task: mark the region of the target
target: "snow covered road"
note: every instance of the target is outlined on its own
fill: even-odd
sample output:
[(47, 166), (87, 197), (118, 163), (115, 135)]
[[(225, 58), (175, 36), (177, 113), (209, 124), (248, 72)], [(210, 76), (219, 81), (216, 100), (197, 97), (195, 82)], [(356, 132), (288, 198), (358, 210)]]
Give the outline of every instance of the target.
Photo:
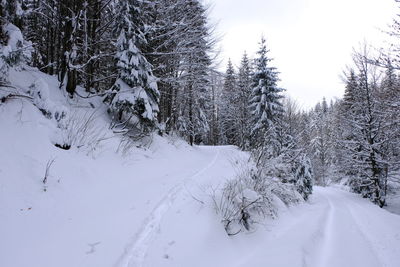
[(280, 266), (325, 267), (361, 267), (400, 266), (400, 217), (381, 209), (356, 195), (331, 187), (326, 188), (316, 187), (310, 204), (305, 204), (297, 210), (293, 210), (291, 214), (285, 214), (271, 230), (271, 235), (267, 237), (263, 245), (237, 266)]
[[(378, 207), (354, 194), (335, 188), (330, 187), (326, 188), (316, 187), (310, 202), (284, 211), (277, 220), (267, 222), (254, 233), (232, 237), (226, 237), (223, 232), (216, 228), (204, 219), (211, 216), (206, 210), (199, 208), (194, 212), (194, 205), (179, 203), (177, 210), (166, 215), (155, 239), (144, 262), (143, 266), (238, 266), (310, 267), (400, 267), (400, 216), (392, 214)], [(184, 218), (184, 223), (176, 224)]]

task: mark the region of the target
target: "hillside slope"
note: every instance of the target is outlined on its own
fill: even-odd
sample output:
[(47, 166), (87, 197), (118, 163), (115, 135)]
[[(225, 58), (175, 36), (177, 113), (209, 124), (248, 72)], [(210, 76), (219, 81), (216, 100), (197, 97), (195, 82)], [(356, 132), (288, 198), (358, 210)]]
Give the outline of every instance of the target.
[[(123, 259), (125, 251), (129, 251), (132, 241), (151, 215), (158, 210), (160, 201), (173, 198), (174, 194), (190, 191), (192, 186), (196, 188), (198, 179), (206, 183), (205, 179), (218, 178), (220, 182), (233, 174), (230, 159), (246, 156), (233, 147), (191, 147), (178, 139), (154, 137), (140, 148), (132, 147), (130, 153), (123, 153), (120, 145), (121, 139), (107, 130), (108, 124), (106, 113), (101, 108), (99, 99), (83, 100), (69, 100), (62, 95), (55, 78), (33, 70), (18, 72), (13, 70), (10, 76), (12, 84), (21, 92), (28, 91), (30, 85), (40, 80), (41, 86), (48, 86), (50, 103), (58, 108), (62, 106), (69, 114), (79, 114), (79, 119), (96, 114), (90, 118), (95, 122), (91, 127), (97, 131), (101, 126), (104, 139), (97, 147), (73, 147), (69, 150), (60, 149), (54, 145), (62, 136), (54, 121), (47, 118), (29, 101), (22, 99), (10, 100), (0, 106), (0, 215), (1, 219), (0, 226), (0, 266), (113, 266)], [(201, 176), (203, 171), (218, 163), (220, 171), (212, 177)], [(43, 184), (47, 163), (55, 160), (49, 169), (47, 181)], [(162, 212), (166, 212), (166, 206)]]

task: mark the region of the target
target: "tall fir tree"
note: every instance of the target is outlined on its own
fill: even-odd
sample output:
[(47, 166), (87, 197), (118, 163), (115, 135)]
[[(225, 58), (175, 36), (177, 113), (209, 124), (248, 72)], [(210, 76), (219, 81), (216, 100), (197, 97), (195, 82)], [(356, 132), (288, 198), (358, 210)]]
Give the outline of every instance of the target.
[(222, 106), (221, 112), (222, 130), (223, 134), (222, 138), (227, 144), (231, 144), (233, 145), (237, 144), (237, 122), (236, 118), (237, 114), (237, 79), (235, 71), (232, 63), (229, 58), (228, 62), (224, 80), (224, 84), (223, 89), (221, 94)]
[(267, 56), (269, 51), (266, 47), (266, 40), (262, 37), (259, 50), (257, 53), (258, 56), (255, 60), (255, 66), (252, 87), (252, 97), (250, 101), (250, 107), (252, 111), (253, 122), (252, 129), (252, 141), (253, 147), (267, 146), (270, 149), (269, 154), (277, 154), (279, 150), (279, 128), (281, 117), (283, 113), (283, 107), (281, 102), (283, 89), (278, 87), (278, 73), (275, 67), (269, 66), (272, 59)]
[(141, 12), (143, 7), (141, 1), (133, 0), (118, 2), (116, 9), (119, 15), (118, 20), (115, 26), (115, 33), (119, 35), (115, 44), (117, 52), (115, 57), (116, 61), (117, 78), (106, 99), (109, 103), (109, 111), (113, 119), (130, 127), (138, 128), (143, 131), (147, 131), (155, 126), (158, 110), (159, 93), (157, 87), (156, 78), (153, 76), (151, 66), (139, 48), (146, 42), (143, 32), (145, 26)]
[(251, 98), (252, 90), (251, 86), (252, 80), (252, 73), (251, 64), (245, 51), (242, 58), (238, 73), (237, 83), (238, 91), (238, 103), (236, 108), (237, 112), (239, 128), (239, 141), (238, 145), (243, 149), (249, 149), (250, 147), (251, 126), (251, 122), (249, 120), (251, 117), (251, 111), (249, 107), (249, 102)]
[(210, 30), (207, 21), (207, 10), (199, 0), (188, 0), (183, 2), (182, 10), (185, 14), (184, 20), (187, 27), (182, 37), (184, 41), (183, 45), (189, 50), (181, 54), (181, 62), (179, 70), (182, 74), (179, 78), (181, 85), (181, 91), (177, 92), (176, 101), (178, 118), (175, 126), (182, 136), (188, 139), (190, 144), (207, 142), (208, 134), (210, 130), (209, 122), (212, 116), (212, 111), (210, 87), (210, 80), (211, 62), (210, 53), (212, 43), (210, 39)]

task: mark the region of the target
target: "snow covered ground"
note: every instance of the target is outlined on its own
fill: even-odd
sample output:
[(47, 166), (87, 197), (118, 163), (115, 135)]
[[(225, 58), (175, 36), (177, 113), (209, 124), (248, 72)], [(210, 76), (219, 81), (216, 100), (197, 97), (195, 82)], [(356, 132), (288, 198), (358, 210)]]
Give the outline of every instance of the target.
[[(168, 138), (155, 137), (147, 146), (136, 148), (127, 155), (116, 151), (120, 141), (107, 130), (104, 134), (109, 137), (95, 150), (74, 147), (69, 150), (63, 150), (53, 146), (58, 134), (54, 121), (44, 117), (38, 109), (24, 100), (13, 100), (0, 106), (0, 267), (95, 267), (174, 266), (187, 267), (222, 266), (359, 267), (400, 267), (400, 216), (390, 213), (355, 195), (336, 188), (316, 187), (310, 201), (287, 209), (282, 203), (278, 219), (264, 221), (254, 233), (243, 233), (228, 238), (210, 203), (210, 188), (214, 188), (235, 175), (235, 167), (249, 155), (231, 146), (221, 147), (189, 146), (181, 141)], [(75, 102), (67, 101), (58, 90), (55, 78), (33, 71), (12, 74), (13, 84), (23, 89), (35, 82), (44, 87), (48, 86), (51, 102), (56, 108), (63, 105), (68, 112), (93, 110), (88, 101)], [(47, 184), (43, 184), (47, 162), (52, 159), (56, 160), (50, 169)], [(97, 125), (107, 125), (106, 115), (94, 117)]]
[[(112, 149), (113, 142), (104, 145), (102, 153), (94, 158), (74, 149), (67, 151), (55, 147), (50, 141), (49, 122), (33, 106), (17, 101), (0, 107), (1, 136), (0, 141), (0, 229), (0, 266), (123, 266), (132, 253), (146, 246), (152, 235), (151, 230), (157, 227), (162, 215), (167, 212), (175, 197), (197, 186), (197, 179), (200, 175), (203, 183), (212, 178), (202, 174), (214, 165), (219, 165), (219, 173), (213, 173), (221, 179), (228, 178), (233, 172), (229, 169), (231, 156), (243, 154), (232, 147), (217, 148), (199, 147), (190, 147), (182, 142), (168, 143), (166, 139), (156, 138), (148, 149), (137, 149), (129, 156), (121, 156)], [(55, 159), (44, 191), (43, 180), (48, 159)], [(135, 242), (138, 237), (141, 241)]]
[(390, 184), (389, 182), (390, 189), (387, 196), (387, 206), (383, 207), (386, 209), (396, 214), (400, 215), (400, 184), (397, 182), (391, 182)]
[[(400, 217), (383, 210), (354, 194), (335, 188), (326, 188), (316, 187), (310, 202), (288, 209), (276, 220), (267, 222), (258, 229), (255, 233), (227, 238), (222, 231), (218, 231), (209, 219), (213, 215), (199, 205), (197, 211), (192, 204), (180, 201), (165, 217), (159, 231), (142, 265), (131, 264), (126, 266), (262, 266), (285, 266), (334, 267), (341, 266), (346, 267), (369, 266), (373, 267), (384, 266), (400, 266)], [(191, 221), (178, 222), (177, 219), (183, 216)]]

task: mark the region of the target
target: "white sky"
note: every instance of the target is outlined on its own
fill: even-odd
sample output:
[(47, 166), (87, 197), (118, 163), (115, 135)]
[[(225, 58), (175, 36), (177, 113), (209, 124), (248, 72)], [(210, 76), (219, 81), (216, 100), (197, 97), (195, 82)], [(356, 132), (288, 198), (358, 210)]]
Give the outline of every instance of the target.
[(235, 66), (239, 66), (240, 60), (245, 50), (252, 57), (257, 50), (260, 38), (262, 34), (267, 38), (267, 47), (271, 50), (270, 56), (274, 58), (272, 64), (279, 69), (281, 81), (280, 86), (286, 88), (289, 95), (296, 99), (300, 106), (307, 109), (314, 105), (325, 96), (328, 100), (333, 98), (342, 96), (344, 89), (340, 76), (346, 65), (351, 64), (351, 55), (353, 47), (358, 47), (364, 40), (378, 47), (383, 46), (383, 40), (387, 37), (381, 30), (387, 30), (395, 14), (398, 10), (393, 0), (205, 0), (213, 5), (210, 16), (213, 22), (217, 22), (217, 33), (223, 36), (220, 44), (222, 51), (221, 55), (222, 63), (220, 69), (225, 71), (227, 58), (231, 58)]

